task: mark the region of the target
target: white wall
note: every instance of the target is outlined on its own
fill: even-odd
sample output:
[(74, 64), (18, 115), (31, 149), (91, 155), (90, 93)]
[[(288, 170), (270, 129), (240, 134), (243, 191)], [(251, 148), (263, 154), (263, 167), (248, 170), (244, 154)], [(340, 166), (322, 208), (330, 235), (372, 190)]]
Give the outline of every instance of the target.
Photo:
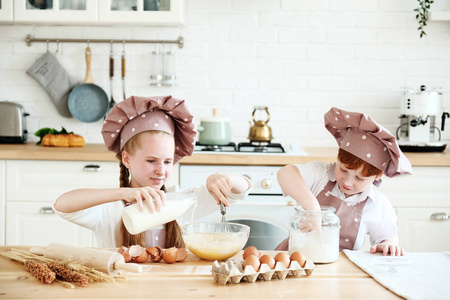
[[(46, 43), (36, 43), (29, 48), (24, 41), (27, 34), (42, 38), (175, 39), (181, 34), (186, 41), (183, 50), (176, 47), (178, 86), (174, 88), (158, 88), (150, 86), (151, 55), (154, 45), (146, 44), (126, 45), (127, 66), (126, 87), (127, 95), (151, 96), (168, 94), (186, 99), (192, 113), (199, 119), (210, 115), (213, 107), (219, 108), (222, 116), (228, 116), (232, 121), (233, 142), (246, 141), (254, 105), (268, 105), (271, 115), (269, 125), (273, 128), (274, 141), (286, 144), (296, 140), (301, 146), (333, 146), (335, 142), (323, 126), (323, 114), (332, 106), (366, 112), (394, 133), (399, 123), (398, 118), (402, 86), (418, 88), (421, 84), (443, 88), (445, 109), (450, 112), (450, 22), (430, 22), (426, 28), (427, 36), (420, 40), (414, 11), (417, 1), (407, 0), (348, 0), (342, 1), (320, 0), (189, 0), (185, 2), (185, 26), (181, 28), (166, 28), (131, 26), (101, 27), (95, 26), (62, 26), (0, 25), (0, 100), (18, 101), (31, 116), (27, 119), (31, 133), (42, 127), (65, 128), (82, 135), (91, 143), (103, 143), (100, 132), (102, 121), (88, 124), (59, 116), (47, 94), (25, 71), (47, 48)], [(84, 44), (60, 44), (59, 61), (77, 79), (82, 81), (85, 75)], [(93, 53), (92, 69), (94, 80), (109, 93), (108, 57), (110, 49), (108, 44), (90, 44)], [(116, 71), (114, 82), (114, 99), (122, 99), (119, 61), (122, 45), (115, 45)], [(435, 7), (448, 5), (444, 0), (436, 0)], [(444, 138), (450, 139), (450, 121)], [(49, 44), (49, 50), (55, 52), (56, 44)]]

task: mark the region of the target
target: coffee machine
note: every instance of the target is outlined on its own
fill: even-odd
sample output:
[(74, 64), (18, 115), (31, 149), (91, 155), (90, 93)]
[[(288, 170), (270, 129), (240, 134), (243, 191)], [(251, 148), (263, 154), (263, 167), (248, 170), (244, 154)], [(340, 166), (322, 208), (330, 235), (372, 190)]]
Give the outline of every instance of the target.
[(410, 89), (405, 89), (402, 97), (400, 115), (401, 125), (397, 128), (396, 137), (398, 141), (400, 149), (405, 152), (441, 152), (445, 150), (446, 144), (441, 141), (441, 132), (445, 127), (445, 119), (449, 117), (449, 113), (443, 111), (442, 116), (441, 129), (435, 125), (436, 116), (440, 115), (442, 110), (442, 94), (438, 89), (426, 90), (426, 86), (422, 85), (418, 90)]

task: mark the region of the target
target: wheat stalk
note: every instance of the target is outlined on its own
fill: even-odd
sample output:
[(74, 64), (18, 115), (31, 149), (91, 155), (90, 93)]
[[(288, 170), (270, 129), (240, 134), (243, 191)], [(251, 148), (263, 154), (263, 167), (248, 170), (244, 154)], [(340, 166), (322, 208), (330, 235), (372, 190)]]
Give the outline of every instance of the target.
[[(50, 283), (55, 281), (67, 288), (74, 288), (75, 284), (79, 286), (84, 286), (91, 282), (116, 282), (117, 279), (125, 279), (120, 276), (114, 276), (107, 274), (73, 261), (61, 261), (48, 258), (38, 255), (32, 253), (24, 250), (11, 248), (9, 251), (0, 252), (0, 255), (19, 262), (25, 265), (26, 270), (32, 275), (41, 281), (41, 283)], [(57, 277), (52, 279), (50, 271)]]

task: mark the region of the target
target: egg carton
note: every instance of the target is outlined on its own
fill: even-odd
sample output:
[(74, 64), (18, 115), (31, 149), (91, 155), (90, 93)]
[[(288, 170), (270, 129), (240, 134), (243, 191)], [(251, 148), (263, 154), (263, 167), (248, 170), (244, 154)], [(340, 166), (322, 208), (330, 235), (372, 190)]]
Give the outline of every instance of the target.
[(289, 276), (291, 277), (298, 278), (302, 276), (310, 276), (316, 266), (312, 261), (307, 260), (304, 267), (301, 267), (297, 261), (292, 261), (287, 269), (282, 262), (277, 262), (273, 270), (266, 264), (261, 264), (258, 271), (248, 264), (244, 269), (243, 262), (237, 263), (231, 260), (220, 263), (217, 260), (213, 262), (212, 269), (212, 275), (214, 280), (221, 285), (226, 285), (227, 283), (254, 282), (257, 280), (261, 280), (268, 281), (272, 279), (277, 278), (282, 280)]

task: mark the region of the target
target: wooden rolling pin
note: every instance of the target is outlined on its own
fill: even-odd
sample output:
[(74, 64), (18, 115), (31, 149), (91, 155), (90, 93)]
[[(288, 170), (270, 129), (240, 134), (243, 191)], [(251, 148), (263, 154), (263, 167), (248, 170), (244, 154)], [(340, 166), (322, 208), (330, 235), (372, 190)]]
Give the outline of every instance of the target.
[(117, 275), (121, 271), (135, 272), (136, 273), (142, 272), (142, 266), (132, 263), (125, 263), (124, 257), (119, 253), (111, 251), (90, 248), (86, 248), (62, 244), (57, 243), (53, 243), (45, 247), (32, 247), (30, 250), (31, 253), (43, 256), (52, 259), (63, 260), (70, 260), (106, 273), (106, 272), (112, 275)]

